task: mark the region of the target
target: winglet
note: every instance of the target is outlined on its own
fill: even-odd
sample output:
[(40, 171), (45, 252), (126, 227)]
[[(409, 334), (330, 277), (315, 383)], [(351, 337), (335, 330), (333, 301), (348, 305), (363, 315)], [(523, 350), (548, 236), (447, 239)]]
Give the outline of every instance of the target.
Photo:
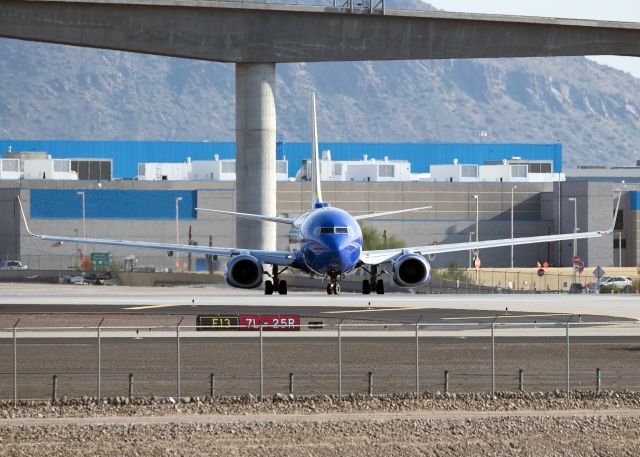
[(37, 238), (41, 236), (32, 233), (29, 228), (24, 210), (20, 197), (18, 196), (17, 198), (20, 210), (21, 215), (25, 225), (26, 230), (28, 233), (30, 235)]
[(610, 234), (614, 231), (617, 218), (622, 195), (623, 191), (622, 189), (618, 189), (615, 191), (619, 193), (617, 200), (615, 209), (612, 224), (607, 230), (599, 232), (600, 233), (604, 235), (605, 234)]
[(317, 120), (316, 115), (316, 106), (315, 93), (312, 93), (311, 102), (312, 119), (311, 126), (311, 149), (312, 158), (311, 156), (312, 170), (312, 208), (318, 207), (318, 204), (322, 204), (321, 179), (320, 166), (318, 154)]

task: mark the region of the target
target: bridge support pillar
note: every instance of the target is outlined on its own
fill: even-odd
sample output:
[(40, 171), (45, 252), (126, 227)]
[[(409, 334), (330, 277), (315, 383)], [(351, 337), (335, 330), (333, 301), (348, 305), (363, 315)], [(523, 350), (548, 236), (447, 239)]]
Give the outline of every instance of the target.
[[(276, 135), (275, 88), (276, 80), (276, 63), (236, 63), (235, 68), (236, 90), (236, 211), (241, 212), (268, 215), (276, 215), (276, 165), (275, 161)], [(236, 245), (241, 248), (265, 249), (274, 250), (276, 246), (276, 228), (273, 222), (263, 222), (236, 218)]]

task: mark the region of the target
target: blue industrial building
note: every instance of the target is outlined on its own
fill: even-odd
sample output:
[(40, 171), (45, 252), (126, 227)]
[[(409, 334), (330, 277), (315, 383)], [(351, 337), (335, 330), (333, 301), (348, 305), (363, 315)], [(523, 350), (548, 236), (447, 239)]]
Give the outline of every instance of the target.
[[(1, 140), (0, 145), (0, 152), (4, 153), (10, 148), (16, 152), (43, 151), (56, 158), (113, 158), (113, 176), (119, 178), (134, 178), (138, 173), (137, 164), (145, 162), (185, 162), (189, 156), (193, 160), (211, 160), (216, 154), (222, 159), (235, 158), (235, 142), (173, 142), (151, 141), (58, 141), (30, 140)], [(382, 159), (386, 155), (391, 160), (406, 160), (411, 162), (413, 173), (428, 173), (432, 164), (447, 164), (458, 158), (460, 163), (481, 164), (488, 160), (499, 160), (517, 157), (527, 160), (553, 160), (553, 172), (562, 172), (562, 144), (484, 144), (430, 143), (344, 143), (328, 142), (319, 144), (320, 150), (331, 150), (332, 160), (360, 160), (365, 153), (370, 158)], [(276, 152), (278, 159), (286, 158), (289, 162), (289, 174), (292, 178), (301, 165), (302, 159), (308, 159), (310, 155), (310, 143), (292, 143), (278, 142)]]
[(629, 202), (630, 210), (635, 211), (639, 211), (640, 213), (640, 191), (629, 191)]
[[(178, 209), (178, 217), (182, 220), (196, 220), (197, 192), (184, 190), (127, 190), (105, 189), (82, 189), (86, 196), (85, 219), (164, 220), (173, 220), (176, 216), (174, 203), (178, 197), (182, 199)], [(30, 189), (30, 217), (41, 219), (82, 219), (82, 209), (80, 197), (77, 193), (78, 189)]]

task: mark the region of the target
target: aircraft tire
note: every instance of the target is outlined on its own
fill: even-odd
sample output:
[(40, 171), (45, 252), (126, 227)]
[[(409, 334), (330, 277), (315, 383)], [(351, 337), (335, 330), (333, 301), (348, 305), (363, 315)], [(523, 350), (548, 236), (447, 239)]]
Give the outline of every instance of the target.
[(332, 292), (336, 295), (340, 294), (341, 290), (341, 288), (340, 284), (335, 284), (334, 291)]
[(369, 280), (363, 280), (362, 283), (362, 294), (367, 295), (371, 293), (371, 285), (369, 281)]
[(327, 287), (327, 294), (332, 295), (333, 293), (333, 289), (331, 284), (328, 284)]
[(385, 293), (384, 288), (384, 283), (382, 279), (379, 279), (376, 284), (376, 293), (379, 294), (383, 294)]
[(278, 293), (281, 295), (287, 295), (287, 282), (283, 280), (282, 279), (279, 283), (278, 288)]
[(274, 291), (274, 288), (273, 283), (271, 280), (267, 280), (266, 282), (265, 280), (265, 295), (272, 295)]

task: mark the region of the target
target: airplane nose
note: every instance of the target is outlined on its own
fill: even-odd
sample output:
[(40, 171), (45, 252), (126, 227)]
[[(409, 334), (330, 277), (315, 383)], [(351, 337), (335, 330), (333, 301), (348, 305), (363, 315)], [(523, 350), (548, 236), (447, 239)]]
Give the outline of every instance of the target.
[(353, 262), (353, 246), (346, 240), (342, 240), (336, 237), (327, 240), (326, 246), (332, 251), (329, 262), (329, 266), (332, 270), (339, 271), (345, 271), (351, 269)]

